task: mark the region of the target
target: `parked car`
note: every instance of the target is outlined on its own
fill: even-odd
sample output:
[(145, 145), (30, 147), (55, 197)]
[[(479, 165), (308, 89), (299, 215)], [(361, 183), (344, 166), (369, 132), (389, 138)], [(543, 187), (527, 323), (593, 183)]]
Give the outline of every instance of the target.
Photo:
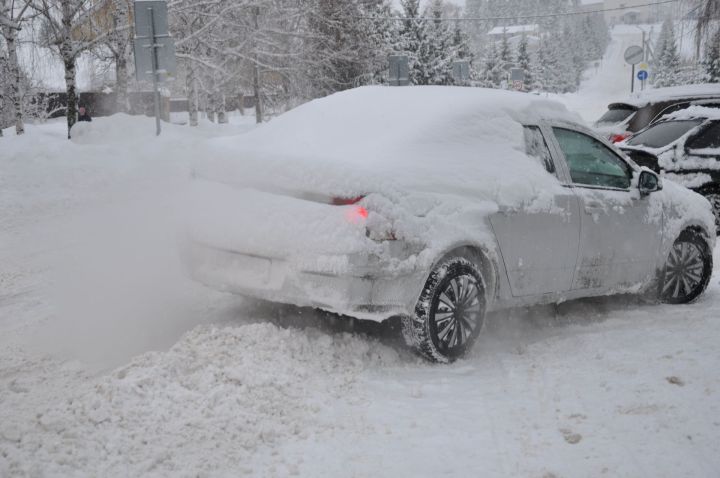
[(720, 84), (699, 84), (653, 89), (640, 92), (623, 101), (609, 104), (608, 111), (594, 123), (594, 128), (613, 142), (620, 142), (649, 125), (652, 121), (670, 112), (685, 108), (695, 103), (704, 102), (716, 104), (720, 103)]
[(639, 165), (645, 166), (659, 173), (664, 172), (665, 176), (703, 195), (712, 204), (716, 220), (717, 230), (720, 234), (720, 109), (700, 106), (693, 106), (668, 114), (627, 140), (617, 145)]
[(309, 102), (240, 137), (216, 140), (216, 148), (193, 166), (194, 188), (189, 234), (188, 261), (193, 278), (216, 289), (270, 301), (320, 308), (340, 314), (379, 321), (401, 316), (405, 339), (422, 355), (437, 362), (450, 362), (468, 350), (482, 331), (487, 311), (618, 293), (649, 293), (668, 303), (687, 303), (704, 292), (712, 272), (712, 251), (715, 243), (714, 218), (706, 199), (633, 163), (600, 137), (581, 125), (579, 118), (554, 101), (521, 93), (458, 87), (363, 87)]

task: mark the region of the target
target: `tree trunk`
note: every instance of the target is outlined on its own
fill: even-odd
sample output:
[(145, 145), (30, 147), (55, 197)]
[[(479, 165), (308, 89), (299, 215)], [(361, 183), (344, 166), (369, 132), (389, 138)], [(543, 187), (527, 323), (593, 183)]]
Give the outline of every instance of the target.
[(255, 63), (253, 70), (253, 90), (255, 98), (255, 103), (256, 123), (260, 125), (263, 121), (263, 112), (260, 87), (258, 66)]
[(192, 127), (198, 127), (198, 98), (196, 74), (195, 65), (189, 60), (187, 70), (187, 78), (188, 100), (189, 124)]
[(72, 27), (72, 9), (69, 1), (63, 1), (61, 6), (62, 8), (62, 40), (60, 46), (60, 53), (64, 63), (66, 88), (67, 97), (66, 112), (68, 131), (68, 140), (71, 136), (71, 129), (77, 120), (76, 73), (76, 55), (73, 50)]
[(127, 113), (129, 111), (128, 92), (128, 73), (127, 58), (122, 51), (116, 59), (116, 86), (115, 90), (116, 96), (116, 108), (117, 112)]
[(218, 121), (219, 124), (228, 124), (228, 119), (226, 110), (226, 106), (225, 95), (221, 93), (218, 93), (218, 100), (217, 105), (218, 107), (217, 111)]
[[(253, 41), (253, 56), (254, 60), (253, 69), (253, 89), (255, 98), (255, 102), (256, 124), (261, 124), (263, 121), (263, 112), (260, 87), (258, 48), (257, 44)], [(259, 29), (259, 7), (253, 7), (254, 26), (256, 33)]]
[(66, 112), (68, 131), (68, 139), (71, 139), (71, 129), (77, 119), (77, 113), (76, 108), (77, 104), (76, 85), (76, 72), (75, 59), (64, 59), (67, 101)]
[(20, 92), (20, 87), (21, 77), (17, 54), (16, 43), (16, 31), (11, 29), (6, 33), (6, 43), (8, 51), (8, 65), (10, 70), (11, 82), (11, 100), (13, 103), (15, 122), (16, 134), (20, 135), (24, 134), (24, 126), (22, 104), (22, 100)]

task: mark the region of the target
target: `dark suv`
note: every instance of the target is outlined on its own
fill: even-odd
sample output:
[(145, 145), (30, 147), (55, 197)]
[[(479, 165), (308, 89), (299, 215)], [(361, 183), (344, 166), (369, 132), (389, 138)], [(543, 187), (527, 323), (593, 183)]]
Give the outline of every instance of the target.
[(608, 111), (594, 123), (595, 128), (604, 134), (614, 142), (618, 142), (641, 130), (663, 115), (697, 104), (715, 105), (720, 104), (720, 84), (699, 84), (655, 89), (642, 92), (622, 102), (611, 103), (608, 107)]
[(720, 233), (720, 108), (712, 108), (700, 106), (691, 106), (664, 116), (630, 138), (617, 145), (638, 164), (649, 168), (659, 173), (664, 173), (667, 178), (680, 183), (704, 196), (712, 203), (716, 218), (716, 224)]

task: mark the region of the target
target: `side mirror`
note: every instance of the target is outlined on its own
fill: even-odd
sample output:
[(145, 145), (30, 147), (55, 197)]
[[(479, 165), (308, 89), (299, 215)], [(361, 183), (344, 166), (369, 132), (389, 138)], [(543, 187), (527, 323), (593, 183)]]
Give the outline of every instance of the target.
[(647, 169), (643, 169), (640, 173), (638, 181), (638, 186), (640, 193), (644, 196), (657, 191), (662, 190), (662, 182), (659, 176), (655, 173)]

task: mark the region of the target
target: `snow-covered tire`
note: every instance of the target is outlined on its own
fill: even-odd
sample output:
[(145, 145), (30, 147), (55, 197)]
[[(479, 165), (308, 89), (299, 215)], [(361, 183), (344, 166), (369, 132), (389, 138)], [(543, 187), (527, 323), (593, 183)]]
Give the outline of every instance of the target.
[(404, 317), (402, 324), (403, 334), (407, 343), (423, 356), (434, 362), (449, 363), (467, 352), (474, 343), (484, 326), (486, 310), (485, 282), (477, 265), (464, 257), (454, 257), (442, 261), (431, 272), (417, 302), (413, 316)]
[(716, 230), (716, 234), (720, 236), (720, 190), (713, 190), (711, 191), (707, 191), (702, 193), (705, 198), (709, 201), (712, 206), (715, 217)]
[(713, 264), (712, 252), (702, 235), (692, 230), (685, 230), (675, 242), (669, 254), (662, 272), (659, 291), (660, 300), (666, 303), (675, 304), (683, 304), (691, 302), (701, 295), (707, 287), (712, 274)]

